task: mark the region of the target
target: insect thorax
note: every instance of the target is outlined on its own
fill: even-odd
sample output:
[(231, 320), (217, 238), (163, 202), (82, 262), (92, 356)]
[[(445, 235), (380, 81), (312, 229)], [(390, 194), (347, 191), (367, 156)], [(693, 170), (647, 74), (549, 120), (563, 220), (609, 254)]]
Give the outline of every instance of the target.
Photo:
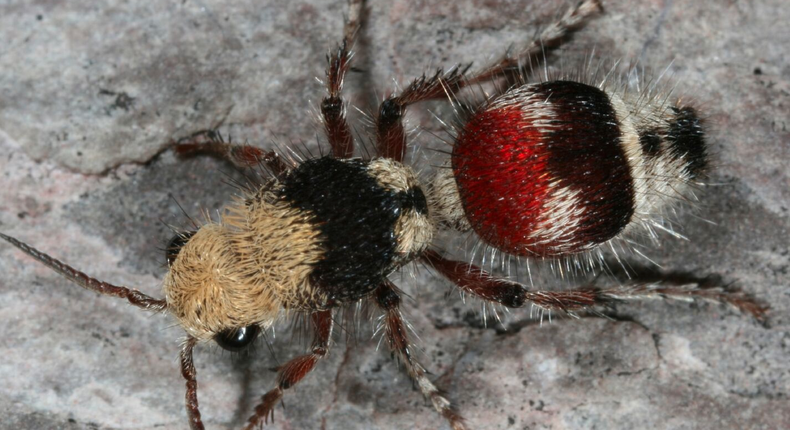
[(205, 339), (224, 329), (260, 324), (265, 327), (272, 323), (282, 309), (323, 309), (362, 298), (383, 282), (387, 275), (420, 254), (432, 240), (433, 228), (428, 219), (426, 199), (412, 170), (397, 162), (381, 159), (368, 162), (325, 157), (304, 162), (283, 177), (263, 185), (253, 194), (240, 198), (226, 208), (220, 222), (205, 225), (186, 242), (171, 265), (164, 287), (170, 309), (192, 335)]

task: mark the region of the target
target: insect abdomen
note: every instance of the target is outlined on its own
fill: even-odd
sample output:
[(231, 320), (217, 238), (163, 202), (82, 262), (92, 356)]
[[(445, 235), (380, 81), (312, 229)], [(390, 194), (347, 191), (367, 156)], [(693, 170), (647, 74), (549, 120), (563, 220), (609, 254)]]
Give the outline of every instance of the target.
[(486, 243), (510, 254), (532, 256), (557, 256), (573, 254), (594, 248), (628, 230), (635, 224), (659, 213), (670, 194), (681, 194), (689, 182), (703, 171), (707, 163), (702, 129), (695, 111), (689, 107), (664, 107), (616, 93), (609, 93), (597, 87), (573, 81), (553, 81), (517, 87), (494, 99), (471, 115), (460, 130), (452, 155), (452, 166), (460, 201), (468, 224)]

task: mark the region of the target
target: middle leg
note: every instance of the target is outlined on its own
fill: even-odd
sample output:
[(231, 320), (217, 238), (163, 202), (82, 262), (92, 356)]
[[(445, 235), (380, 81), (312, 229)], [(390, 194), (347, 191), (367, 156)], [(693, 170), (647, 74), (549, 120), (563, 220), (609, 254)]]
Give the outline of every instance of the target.
[(391, 282), (385, 280), (374, 292), (374, 298), (377, 306), (385, 312), (382, 322), (382, 327), (392, 352), (397, 355), (406, 367), (408, 372), (425, 397), (431, 401), (434, 407), (448, 422), (453, 430), (466, 430), (463, 417), (453, 408), (451, 403), (441, 394), (439, 390), (428, 378), (425, 370), (413, 355), (412, 345), (408, 339), (407, 328), (400, 311), (400, 296)]
[[(333, 156), (337, 158), (350, 158), (353, 154), (353, 137), (346, 118), (346, 106), (341, 94), (345, 76), (350, 67), (353, 54), (351, 50), (359, 30), (364, 0), (349, 0), (349, 12), (345, 23), (343, 38), (335, 53), (327, 56), (328, 64), (326, 75), (327, 96), (322, 100), (321, 111), (326, 133), (332, 149)], [(216, 129), (199, 131), (174, 143), (175, 151), (180, 155), (190, 155), (196, 153), (208, 153), (225, 159), (242, 168), (254, 167), (260, 165), (267, 167), (278, 177), (288, 169), (276, 152), (263, 150), (251, 145), (240, 145), (224, 141)]]
[(380, 156), (402, 162), (406, 152), (406, 139), (401, 117), (409, 105), (423, 101), (434, 100), (445, 97), (451, 98), (462, 89), (470, 85), (487, 82), (518, 73), (524, 66), (533, 66), (544, 60), (547, 53), (560, 47), (570, 34), (582, 27), (589, 17), (603, 10), (598, 0), (583, 0), (569, 10), (558, 20), (545, 28), (537, 38), (513, 55), (507, 53), (499, 60), (475, 74), (467, 76), (469, 65), (455, 67), (446, 72), (440, 69), (433, 75), (429, 77), (425, 75), (412, 81), (400, 94), (388, 97), (381, 103), (375, 121), (378, 152)]

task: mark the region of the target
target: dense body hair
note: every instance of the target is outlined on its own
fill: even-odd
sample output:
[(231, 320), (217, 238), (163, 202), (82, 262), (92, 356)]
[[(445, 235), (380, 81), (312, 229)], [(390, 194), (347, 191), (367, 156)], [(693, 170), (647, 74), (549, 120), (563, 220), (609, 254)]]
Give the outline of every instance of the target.
[(256, 325), (265, 330), (274, 323), (281, 311), (317, 311), (356, 301), (368, 295), (394, 270), (418, 256), (432, 240), (433, 228), (427, 217), (427, 203), (414, 173), (400, 163), (384, 159), (366, 162), (357, 159), (341, 160), (329, 156), (307, 161), (278, 178), (253, 187), (224, 210), (220, 220), (203, 225), (175, 248), (169, 248), (170, 266), (164, 282), (164, 290), (169, 308), (189, 334), (199, 339), (211, 339), (221, 332)]
[(448, 167), (424, 188), (414, 171), (404, 163), (408, 142), (403, 120), (407, 107), (426, 100), (454, 100), (465, 87), (506, 80), (523, 73), (523, 65), (541, 61), (602, 6), (595, 0), (584, 0), (574, 5), (518, 52), (510, 52), (477, 73), (464, 66), (416, 78), (397, 93), (387, 96), (372, 117), (377, 156), (370, 159), (354, 159), (354, 141), (341, 92), (352, 58), (351, 48), (360, 27), (362, 0), (349, 0), (349, 12), (341, 43), (328, 57), (325, 96), (319, 108), (332, 154), (287, 165), (277, 153), (225, 141), (212, 129), (175, 144), (176, 153), (210, 152), (242, 167), (260, 166), (272, 176), (251, 186), (219, 213), (218, 219), (175, 236), (165, 251), (168, 268), (163, 284), (165, 299), (155, 299), (136, 290), (97, 280), (2, 232), (1, 238), (85, 289), (120, 298), (144, 310), (170, 313), (186, 333), (179, 359), (186, 388), (186, 407), (191, 430), (204, 430), (197, 395), (197, 372), (192, 358), (195, 346), (213, 340), (223, 349), (240, 352), (285, 314), (303, 317), (314, 336), (308, 350), (278, 367), (275, 385), (262, 396), (244, 430), (253, 430), (267, 421), (287, 390), (302, 381), (330, 351), (338, 309), (365, 301), (381, 312), (377, 329), (425, 398), (454, 430), (468, 428), (461, 414), (431, 380), (416, 355), (407, 323), (401, 313), (402, 293), (388, 277), (409, 263), (420, 263), (446, 278), (458, 291), (491, 305), (518, 308), (534, 305), (542, 316), (556, 311), (573, 317), (626, 301), (658, 299), (704, 300), (727, 305), (761, 319), (767, 309), (749, 297), (734, 291), (668, 282), (656, 284), (635, 283), (606, 288), (584, 285), (563, 291), (538, 288), (493, 275), (472, 264), (445, 257), (433, 241), (438, 226), (474, 232), (491, 247), (509, 255), (550, 259), (577, 255), (660, 222), (661, 212), (682, 198), (708, 166), (704, 134), (697, 112), (690, 106), (579, 79), (561, 78), (515, 85), (496, 94), (461, 118)]
[(451, 170), (440, 171), (432, 181), (430, 192), (436, 219), (443, 224), (462, 231), (472, 230), (489, 246), (511, 255), (542, 258), (571, 256), (593, 250), (610, 241), (641, 233), (663, 222), (668, 209), (685, 200), (707, 169), (707, 153), (701, 121), (694, 108), (679, 102), (667, 102), (666, 96), (629, 91), (624, 85), (606, 85), (563, 78), (544, 82), (519, 84), (483, 103), (460, 119), (452, 152)]
[(278, 198), (267, 186), (254, 195), (239, 199), (227, 208), (220, 221), (202, 226), (179, 251), (165, 278), (163, 287), (168, 307), (179, 322), (193, 336), (200, 339), (210, 339), (223, 330), (258, 324), (265, 328), (269, 328), (279, 315), (282, 308), (300, 308), (309, 299), (321, 300), (308, 280), (314, 264), (321, 260), (324, 252), (319, 245), (319, 231), (310, 221), (310, 212), (300, 211)]

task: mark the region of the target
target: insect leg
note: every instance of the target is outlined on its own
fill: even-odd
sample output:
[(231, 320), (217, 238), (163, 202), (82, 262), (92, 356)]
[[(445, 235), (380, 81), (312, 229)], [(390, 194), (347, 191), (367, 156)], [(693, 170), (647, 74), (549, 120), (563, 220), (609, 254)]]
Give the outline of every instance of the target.
[(514, 54), (507, 52), (499, 60), (462, 82), (462, 86), (485, 82), (512, 74), (517, 74), (526, 68), (535, 66), (544, 61), (547, 54), (559, 48), (573, 32), (583, 27), (589, 17), (603, 10), (599, 0), (583, 0), (572, 7), (559, 19), (543, 29), (537, 38), (533, 40)]
[(263, 150), (254, 146), (237, 144), (227, 141), (215, 130), (201, 130), (173, 144), (175, 152), (183, 157), (201, 153), (210, 154), (227, 160), (241, 168), (248, 168), (262, 166), (270, 170), (275, 176), (279, 176), (289, 169), (276, 152)]
[(201, 419), (197, 396), (197, 388), (196, 371), (193, 360), (193, 349), (197, 342), (196, 338), (189, 336), (183, 346), (180, 355), (180, 362), (182, 375), (186, 381), (186, 389), (185, 400), (188, 418), (191, 430), (204, 430), (204, 426)]
[(255, 408), (254, 415), (250, 417), (244, 430), (253, 430), (260, 424), (262, 420), (266, 421), (269, 417), (273, 417), (274, 406), (281, 400), (285, 390), (293, 386), (306, 376), (314, 367), (317, 362), (328, 354), (333, 326), (332, 313), (331, 309), (312, 313), (311, 318), (315, 331), (311, 353), (294, 358), (278, 369), (277, 387), (271, 390), (263, 396), (261, 401)]
[(412, 355), (412, 345), (408, 338), (406, 325), (399, 309), (400, 297), (392, 283), (386, 281), (374, 291), (376, 304), (385, 312), (382, 322), (389, 345), (393, 353), (397, 354), (406, 367), (408, 372), (425, 397), (431, 401), (434, 407), (449, 423), (452, 429), (457, 430), (465, 429), (464, 421), (460, 414), (454, 409), (449, 401), (443, 396), (435, 385), (429, 380), (423, 367)]
[(422, 101), (446, 98), (452, 99), (458, 91), (471, 84), (478, 84), (519, 73), (524, 66), (533, 66), (543, 60), (547, 52), (558, 48), (572, 32), (582, 27), (589, 17), (602, 10), (599, 0), (585, 0), (572, 7), (558, 20), (545, 28), (536, 39), (514, 55), (507, 53), (499, 60), (475, 74), (466, 76), (470, 65), (455, 67), (446, 72), (440, 69), (430, 77), (424, 75), (412, 81), (400, 94), (391, 96), (381, 103), (376, 118), (376, 131), (378, 152), (380, 156), (400, 161), (404, 159), (406, 148), (406, 140), (402, 122), (402, 116), (409, 105)]
[(400, 162), (404, 159), (406, 151), (406, 136), (402, 121), (403, 114), (409, 105), (422, 101), (442, 98), (458, 91), (464, 78), (464, 73), (468, 70), (469, 65), (462, 67), (455, 67), (447, 72), (440, 69), (432, 76), (424, 75), (412, 81), (400, 94), (391, 96), (381, 103), (375, 120), (377, 147), (379, 156), (396, 160)]
[(0, 237), (35, 259), (42, 263), (72, 282), (84, 288), (101, 294), (113, 296), (125, 299), (131, 304), (143, 309), (157, 312), (164, 310), (167, 306), (166, 301), (153, 298), (134, 289), (115, 285), (95, 279), (48, 255), (12, 237), (0, 233)]
[(532, 304), (545, 311), (558, 311), (575, 316), (578, 312), (593, 311), (610, 306), (618, 302), (642, 300), (667, 299), (686, 301), (705, 301), (728, 305), (759, 320), (765, 316), (768, 308), (747, 295), (737, 291), (728, 291), (721, 288), (701, 288), (696, 284), (679, 284), (673, 285), (667, 282), (648, 284), (638, 284), (607, 288), (599, 288), (590, 285), (563, 291), (530, 290), (522, 284), (496, 277), (473, 265), (447, 259), (432, 251), (428, 251), (422, 256), (423, 260), (465, 292), (485, 300), (513, 308), (517, 308)]
[(321, 109), (326, 133), (332, 148), (333, 156), (337, 158), (349, 158), (354, 154), (353, 137), (346, 118), (346, 104), (341, 95), (345, 75), (350, 66), (353, 55), (352, 49), (357, 34), (361, 25), (361, 16), (364, 0), (349, 0), (349, 13), (345, 22), (343, 38), (335, 53), (327, 56), (328, 66), (326, 72), (326, 83), (328, 95), (322, 100)]

